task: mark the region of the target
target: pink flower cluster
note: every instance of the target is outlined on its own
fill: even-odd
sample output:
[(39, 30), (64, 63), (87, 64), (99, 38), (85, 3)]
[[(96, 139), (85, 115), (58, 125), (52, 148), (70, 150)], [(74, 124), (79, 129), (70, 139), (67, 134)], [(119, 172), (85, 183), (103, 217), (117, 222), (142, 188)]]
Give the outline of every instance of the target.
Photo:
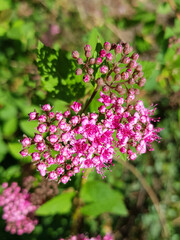
[[(37, 168), (42, 176), (48, 174), (48, 178), (52, 180), (56, 180), (65, 184), (69, 181), (72, 176), (79, 172), (79, 168), (95, 168), (98, 173), (102, 173), (102, 168), (112, 165), (113, 156), (119, 149), (122, 154), (127, 153), (127, 157), (132, 160), (137, 159), (137, 154), (141, 154), (145, 153), (147, 149), (152, 150), (151, 143), (159, 138), (157, 134), (161, 129), (155, 128), (152, 123), (153, 119), (151, 117), (154, 113), (155, 109), (152, 110), (145, 108), (142, 101), (137, 101), (134, 105), (129, 103), (128, 96), (126, 99), (114, 96), (110, 97), (102, 92), (100, 93), (101, 98), (97, 100), (103, 104), (99, 107), (99, 112), (72, 116), (70, 111), (52, 113), (52, 107), (48, 104), (42, 106), (43, 113), (31, 112), (29, 115), (31, 120), (38, 120), (37, 131), (32, 139), (25, 136), (21, 141), (24, 149), (20, 152), (23, 157), (31, 154), (33, 162), (37, 164)], [(80, 103), (74, 102), (71, 107), (76, 114), (81, 108)], [(35, 151), (30, 154), (28, 149), (31, 145), (35, 145)], [(47, 170), (52, 165), (54, 165), (54, 170)]]
[(114, 237), (112, 236), (113, 235), (107, 234), (103, 237), (102, 237), (99, 235), (96, 237), (89, 238), (83, 234), (80, 234), (76, 236), (72, 236), (68, 238), (64, 239), (65, 238), (61, 238), (58, 240), (114, 240)]
[[(65, 184), (70, 180), (72, 176), (79, 172), (80, 168), (95, 168), (98, 173), (103, 173), (103, 167), (108, 168), (112, 163), (113, 157), (116, 153), (117, 157), (122, 154), (126, 154), (127, 158), (131, 160), (136, 160), (137, 156), (144, 153), (148, 150), (153, 151), (151, 144), (152, 142), (159, 139), (158, 133), (162, 129), (154, 127), (152, 123), (155, 121), (152, 117), (156, 108), (145, 108), (142, 100), (136, 100), (136, 97), (139, 93), (139, 88), (145, 84), (146, 79), (143, 77), (142, 66), (136, 62), (140, 56), (136, 53), (132, 53), (133, 49), (128, 43), (121, 42), (117, 44), (111, 44), (105, 41), (104, 47), (100, 52), (96, 59), (91, 58), (91, 45), (84, 46), (86, 60), (85, 64), (82, 58), (79, 58), (79, 54), (76, 50), (72, 54), (73, 58), (77, 59), (77, 63), (83, 67), (76, 70), (76, 74), (80, 75), (85, 72), (83, 80), (87, 82), (92, 79), (97, 86), (94, 94), (102, 87), (103, 92), (100, 92), (100, 99), (97, 100), (103, 104), (99, 108), (97, 113), (79, 113), (81, 110), (81, 103), (75, 102), (70, 106), (74, 114), (69, 110), (63, 112), (53, 112), (51, 107), (48, 103), (42, 106), (42, 113), (32, 112), (29, 115), (29, 119), (38, 121), (37, 131), (32, 139), (26, 136), (21, 141), (23, 149), (20, 153), (24, 157), (30, 155), (38, 170), (42, 176), (48, 175), (48, 178)], [(95, 70), (99, 64), (99, 70), (101, 74), (100, 78), (96, 79)], [(35, 145), (35, 150), (30, 149), (31, 145)], [(87, 109), (87, 104), (84, 109)]]
[(21, 190), (21, 189), (16, 182), (13, 182), (9, 188), (7, 183), (3, 183), (3, 188), (4, 188), (3, 192), (0, 196), (0, 206), (3, 206), (3, 214), (2, 218), (6, 221), (6, 226), (5, 230), (10, 232), (11, 234), (15, 234), (21, 235), (25, 233), (31, 233), (34, 229), (38, 222), (39, 221), (35, 218), (34, 213), (37, 208), (37, 207), (32, 204), (29, 199), (30, 199), (30, 195), (27, 191), (26, 189)]

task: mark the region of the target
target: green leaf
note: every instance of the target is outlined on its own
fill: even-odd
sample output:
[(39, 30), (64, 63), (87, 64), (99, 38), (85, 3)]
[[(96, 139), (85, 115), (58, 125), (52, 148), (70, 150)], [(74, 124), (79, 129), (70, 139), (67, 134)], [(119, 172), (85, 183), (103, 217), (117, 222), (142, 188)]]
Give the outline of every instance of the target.
[(9, 137), (15, 133), (17, 129), (18, 123), (18, 122), (17, 118), (12, 118), (4, 122), (3, 127), (3, 133), (5, 137)]
[[(97, 46), (97, 43), (99, 43), (103, 44), (104, 42), (103, 38), (97, 29), (98, 28), (93, 28), (89, 35), (89, 39), (88, 44), (91, 45), (92, 49), (92, 53), (93, 55), (95, 51)], [(96, 57), (95, 55), (94, 57)]]
[(38, 123), (39, 122), (35, 121), (21, 120), (20, 123), (20, 127), (23, 132), (24, 133), (28, 135), (26, 136), (33, 137), (34, 135), (35, 129), (38, 125)]
[(65, 192), (59, 195), (48, 201), (39, 207), (36, 212), (36, 215), (43, 216), (53, 215), (58, 214), (67, 214), (71, 211), (72, 203), (72, 199), (75, 195), (75, 191), (74, 190), (70, 192)]
[(127, 215), (127, 210), (125, 205), (123, 201), (123, 197), (121, 193), (118, 191), (113, 189), (106, 183), (105, 183), (98, 181), (90, 181), (85, 184), (82, 188), (80, 194), (81, 199), (87, 204), (81, 208), (81, 211), (84, 215), (93, 216), (95, 217), (103, 213), (107, 212), (112, 213), (118, 215)]
[(0, 11), (4, 11), (3, 10), (11, 8), (11, 2), (8, 0), (0, 0)]
[(85, 88), (85, 84), (82, 80), (82, 76), (77, 76), (75, 73), (77, 67), (74, 60), (69, 55), (69, 53), (63, 50), (55, 50), (45, 46), (39, 41), (37, 52), (38, 56), (37, 60), (37, 64), (41, 78), (42, 86), (46, 91), (50, 93), (54, 92), (57, 98), (65, 101), (70, 102), (75, 99), (84, 96)]
[(164, 38), (167, 39), (173, 36), (174, 36), (174, 32), (173, 28), (167, 26), (165, 30), (165, 33)]
[[(15, 159), (26, 162), (30, 162), (31, 161), (31, 157), (30, 156), (26, 157), (23, 158), (19, 152), (22, 150), (22, 144), (20, 143), (14, 142), (16, 143), (9, 143), (8, 145), (10, 153)], [(30, 150), (29, 152), (31, 152)], [(34, 149), (34, 146), (33, 147)]]
[(8, 147), (7, 146), (3, 140), (1, 132), (0, 133), (0, 162), (1, 162), (8, 151)]
[(167, 14), (171, 12), (172, 10), (170, 4), (166, 3), (162, 3), (158, 5), (157, 9), (157, 13), (162, 14)]

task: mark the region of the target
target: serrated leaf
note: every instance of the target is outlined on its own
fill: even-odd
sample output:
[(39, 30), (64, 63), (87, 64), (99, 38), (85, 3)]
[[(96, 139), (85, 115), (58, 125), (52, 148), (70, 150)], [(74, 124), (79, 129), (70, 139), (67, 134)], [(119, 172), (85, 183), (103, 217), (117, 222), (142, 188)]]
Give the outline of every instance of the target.
[(85, 215), (94, 216), (94, 217), (106, 212), (107, 212), (119, 215), (127, 215), (127, 210), (125, 205), (123, 201), (123, 197), (121, 193), (119, 191), (112, 189), (109, 185), (109, 184), (98, 181), (90, 181), (85, 184), (82, 188), (80, 194), (81, 199), (87, 204), (81, 208), (81, 212)]
[(67, 214), (70, 212), (72, 205), (72, 199), (75, 195), (75, 191), (70, 191), (72, 192), (65, 192), (59, 195), (48, 201), (42, 205), (37, 209), (36, 214), (37, 215), (41, 216), (45, 216), (59, 214)]
[(34, 135), (35, 129), (38, 125), (38, 123), (39, 122), (35, 121), (21, 120), (20, 123), (20, 127), (23, 132), (23, 133), (27, 134), (28, 137), (33, 137)]

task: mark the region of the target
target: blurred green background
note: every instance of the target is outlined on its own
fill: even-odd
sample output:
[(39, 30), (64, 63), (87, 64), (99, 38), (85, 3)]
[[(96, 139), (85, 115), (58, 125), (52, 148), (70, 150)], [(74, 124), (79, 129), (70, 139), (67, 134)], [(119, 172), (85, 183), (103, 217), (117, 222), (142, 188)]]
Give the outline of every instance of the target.
[[(180, 182), (179, 178), (180, 166), (180, 15), (180, 0), (93, 0), (89, 1), (85, 0), (0, 0), (0, 163), (0, 183), (16, 181), (21, 185), (23, 177), (32, 174), (37, 174), (29, 159), (22, 159), (18, 152), (22, 149), (18, 141), (24, 133), (31, 136), (34, 126), (27, 122), (29, 111), (40, 108), (40, 104), (51, 103), (56, 109), (63, 110), (74, 100), (82, 99), (88, 92), (80, 77), (76, 77), (71, 72), (74, 66), (71, 60), (71, 51), (76, 49), (81, 52), (85, 43), (93, 42), (98, 32), (107, 41), (116, 42), (120, 39), (131, 44), (139, 54), (147, 82), (141, 94), (147, 105), (153, 103), (158, 104), (157, 117), (162, 118), (157, 125), (165, 129), (160, 133), (162, 138), (160, 143), (154, 144), (155, 151), (141, 156), (131, 164), (135, 166), (136, 171), (144, 176), (146, 183), (152, 187), (159, 200), (161, 210), (167, 221), (160, 224), (158, 215), (154, 205), (136, 175), (117, 162), (115, 167), (105, 173), (107, 177), (103, 179), (95, 173), (90, 173), (87, 183), (81, 188), (80, 195), (84, 203), (84, 207), (82, 207), (77, 231), (87, 233), (91, 236), (111, 232), (115, 234), (116, 239), (133, 240), (147, 240), (166, 239), (166, 236), (162, 232), (162, 225), (169, 234), (167, 239), (176, 240), (180, 240)], [(5, 223), (1, 218), (0, 223), (0, 233), (1, 239), (58, 239), (58, 237), (67, 237), (71, 232), (74, 219), (75, 207), (72, 198), (79, 187), (81, 176), (79, 175), (65, 186), (59, 185), (60, 193), (72, 192), (63, 203), (60, 199), (56, 199), (65, 211), (56, 209), (52, 212), (48, 212), (46, 206), (40, 212), (39, 223), (34, 232), (29, 235), (19, 236), (14, 236), (4, 231)], [(63, 64), (72, 68), (64, 70)], [(95, 108), (92, 103), (91, 112)]]

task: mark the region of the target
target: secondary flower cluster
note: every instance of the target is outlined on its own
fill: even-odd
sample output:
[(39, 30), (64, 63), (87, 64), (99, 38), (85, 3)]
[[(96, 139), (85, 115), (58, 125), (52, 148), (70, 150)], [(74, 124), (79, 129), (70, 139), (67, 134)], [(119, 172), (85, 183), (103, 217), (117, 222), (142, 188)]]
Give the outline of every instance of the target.
[[(142, 67), (136, 61), (139, 57), (137, 53), (132, 53), (132, 48), (129, 44), (121, 42), (118, 44), (111, 44), (106, 41), (97, 58), (91, 58), (91, 45), (86, 45), (84, 49), (85, 51), (86, 61), (79, 57), (79, 53), (75, 50), (72, 55), (82, 67), (82, 69), (77, 69), (76, 73), (79, 74), (85, 71), (84, 80), (87, 83), (91, 78), (97, 85), (94, 95), (102, 85), (102, 89), (106, 94), (100, 91), (100, 99), (97, 100), (102, 104), (99, 108), (97, 113), (85, 113), (81, 111), (81, 104), (75, 101), (71, 106), (72, 111), (68, 110), (64, 112), (52, 112), (52, 105), (46, 104), (41, 107), (43, 113), (33, 112), (29, 113), (29, 120), (38, 120), (36, 131), (32, 139), (26, 136), (21, 141), (23, 149), (20, 153), (24, 157), (31, 155), (33, 161), (37, 166), (38, 170), (42, 176), (48, 175), (48, 178), (65, 184), (70, 180), (72, 176), (79, 172), (80, 168), (95, 168), (98, 173), (103, 173), (103, 167), (108, 168), (112, 163), (114, 153), (117, 157), (122, 154), (126, 154), (128, 160), (136, 160), (137, 156), (144, 153), (148, 150), (153, 150), (151, 143), (160, 137), (156, 134), (162, 129), (154, 127), (152, 123), (155, 121), (152, 117), (156, 108), (145, 108), (143, 102), (136, 99), (136, 95), (139, 94), (139, 88), (143, 86), (146, 80), (143, 76)], [(101, 77), (96, 79), (97, 68), (96, 65), (100, 65), (99, 69)], [(88, 102), (84, 109), (87, 109)], [(32, 144), (36, 148), (31, 148)]]
[(34, 213), (37, 208), (37, 206), (33, 205), (30, 201), (30, 193), (25, 189), (21, 189), (16, 182), (13, 182), (8, 188), (8, 183), (3, 183), (3, 185), (2, 185), (4, 189), (3, 193), (0, 196), (0, 206), (3, 206), (3, 214), (2, 218), (6, 221), (6, 226), (5, 230), (10, 232), (11, 234), (15, 234), (21, 235), (25, 233), (31, 233), (34, 229), (38, 222), (37, 218), (35, 218)]
[(79, 54), (77, 51), (73, 51), (72, 56), (75, 59), (77, 59), (77, 63), (82, 67), (76, 70), (76, 74), (80, 75), (84, 72), (83, 78), (84, 82), (89, 82), (90, 80), (94, 81), (98, 85), (103, 87), (103, 92), (108, 92), (114, 90), (121, 95), (127, 94), (130, 99), (132, 90), (134, 95), (139, 95), (139, 90), (138, 86), (140, 87), (144, 86), (146, 80), (143, 76), (142, 67), (141, 65), (137, 63), (139, 56), (137, 53), (133, 53), (133, 48), (127, 43), (123, 43), (122, 41), (118, 44), (106, 42), (104, 44), (104, 48), (100, 50), (96, 58), (91, 57), (91, 46), (87, 45), (84, 47), (86, 60), (85, 59), (85, 63), (82, 58), (79, 58)]
[(61, 238), (58, 240), (114, 240), (114, 237), (112, 236), (113, 235), (107, 234), (103, 237), (102, 237), (99, 235), (96, 237), (89, 238), (83, 234), (80, 234), (76, 236), (72, 236), (68, 238), (64, 239), (65, 238)]

